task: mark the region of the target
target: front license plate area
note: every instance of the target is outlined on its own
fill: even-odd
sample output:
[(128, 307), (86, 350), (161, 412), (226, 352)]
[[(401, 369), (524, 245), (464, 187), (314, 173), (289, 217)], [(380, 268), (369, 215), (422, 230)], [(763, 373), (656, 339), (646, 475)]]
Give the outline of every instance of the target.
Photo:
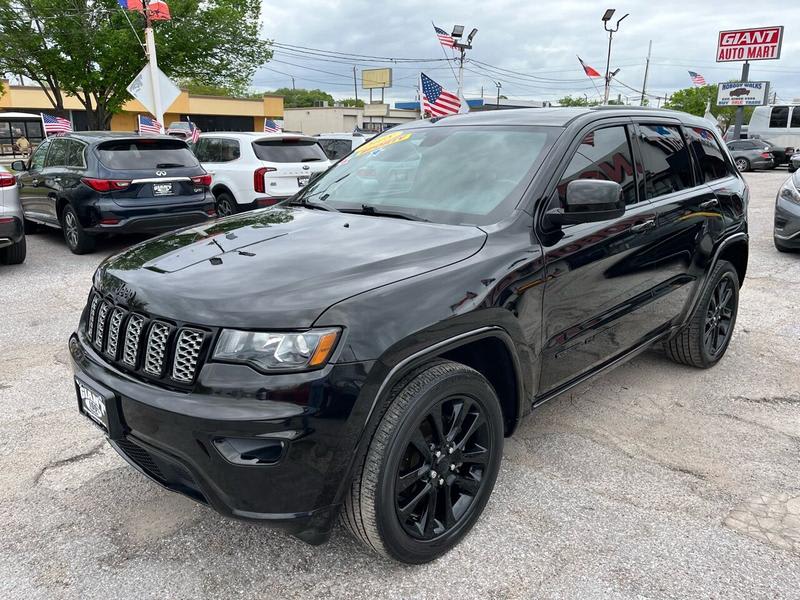
[(153, 196), (163, 196), (174, 195), (174, 190), (173, 183), (153, 183)]
[(108, 434), (109, 426), (106, 398), (101, 394), (82, 381), (76, 378), (75, 382), (78, 396), (80, 411)]
[(304, 187), (309, 183), (310, 177), (311, 176), (298, 176), (297, 179), (298, 187)]

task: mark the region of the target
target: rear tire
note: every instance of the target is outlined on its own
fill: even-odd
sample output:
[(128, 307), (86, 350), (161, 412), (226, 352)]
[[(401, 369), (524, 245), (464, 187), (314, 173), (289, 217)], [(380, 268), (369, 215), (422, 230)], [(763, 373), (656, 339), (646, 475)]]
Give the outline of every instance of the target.
[(747, 172), (751, 170), (751, 166), (749, 161), (745, 158), (739, 158), (735, 159), (735, 163), (736, 167), (739, 172)]
[(699, 368), (709, 368), (716, 364), (725, 353), (732, 337), (738, 311), (739, 286), (738, 273), (729, 261), (720, 260), (711, 273), (709, 284), (703, 294), (688, 324), (673, 337), (665, 342), (664, 346), (668, 357), (675, 362)]
[(14, 265), (23, 263), (26, 257), (26, 240), (25, 235), (17, 242), (0, 250), (0, 263), (7, 265)]
[(68, 247), (74, 254), (78, 255), (90, 253), (95, 249), (96, 241), (94, 237), (86, 232), (81, 225), (76, 213), (71, 205), (67, 204), (62, 212), (61, 223), (65, 240)]
[(446, 553), (465, 536), (480, 516), (492, 491), (499, 470), (503, 444), (503, 420), (499, 402), (493, 388), (480, 373), (464, 365), (448, 361), (436, 361), (414, 371), (395, 386), (390, 403), (372, 438), (365, 457), (358, 467), (343, 509), (342, 520), (351, 534), (367, 548), (385, 557), (409, 564), (426, 563)]
[(233, 196), (226, 192), (220, 192), (216, 197), (217, 214), (218, 213), (220, 217), (228, 216), (239, 212), (237, 204)]

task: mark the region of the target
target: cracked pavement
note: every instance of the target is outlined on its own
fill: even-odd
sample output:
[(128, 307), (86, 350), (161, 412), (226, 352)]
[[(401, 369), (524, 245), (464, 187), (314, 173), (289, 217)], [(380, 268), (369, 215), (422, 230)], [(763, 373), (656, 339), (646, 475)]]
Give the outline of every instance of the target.
[(411, 568), (385, 562), (365, 553), (339, 528), (329, 544), (315, 548), (259, 525), (226, 520), (209, 509), (158, 487), (128, 466), (77, 411), (65, 344), (86, 299), (94, 268), (105, 255), (123, 248), (131, 239), (104, 241), (93, 256), (71, 256), (55, 231), (30, 236), (28, 262), (0, 270), (0, 599), (123, 598), (341, 597), (346, 598), (800, 598), (800, 376), (800, 255), (778, 254), (771, 239), (774, 196), (787, 174), (785, 170), (746, 174), (751, 187), (751, 255), (736, 330), (727, 356), (713, 370), (701, 371), (672, 364), (656, 349), (546, 404), (529, 417), (506, 445), (502, 471), (483, 518), (459, 547), (434, 564)]

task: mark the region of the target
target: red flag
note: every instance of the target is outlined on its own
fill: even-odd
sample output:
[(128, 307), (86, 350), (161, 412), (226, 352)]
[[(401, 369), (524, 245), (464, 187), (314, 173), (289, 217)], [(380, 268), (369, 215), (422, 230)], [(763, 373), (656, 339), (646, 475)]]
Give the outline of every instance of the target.
[(151, 20), (171, 20), (171, 17), (168, 5), (164, 0), (151, 0), (148, 4), (148, 11), (149, 11)]
[(601, 77), (600, 73), (590, 66), (586, 65), (582, 59), (578, 57), (580, 63), (584, 70), (585, 74), (589, 77)]
[(144, 8), (142, 0), (118, 0), (119, 5), (124, 9), (132, 11), (144, 12)]

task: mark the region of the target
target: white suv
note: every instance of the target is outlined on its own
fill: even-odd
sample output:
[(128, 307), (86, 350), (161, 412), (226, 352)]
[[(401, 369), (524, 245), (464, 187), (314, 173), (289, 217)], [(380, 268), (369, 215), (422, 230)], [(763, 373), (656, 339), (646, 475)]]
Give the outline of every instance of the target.
[(218, 213), (223, 216), (247, 209), (270, 206), (293, 195), (306, 185), (312, 175), (326, 171), (331, 164), (315, 138), (295, 134), (277, 133), (220, 132), (216, 133), (202, 133), (194, 150), (198, 159), (212, 178), (211, 189), (216, 199)]

